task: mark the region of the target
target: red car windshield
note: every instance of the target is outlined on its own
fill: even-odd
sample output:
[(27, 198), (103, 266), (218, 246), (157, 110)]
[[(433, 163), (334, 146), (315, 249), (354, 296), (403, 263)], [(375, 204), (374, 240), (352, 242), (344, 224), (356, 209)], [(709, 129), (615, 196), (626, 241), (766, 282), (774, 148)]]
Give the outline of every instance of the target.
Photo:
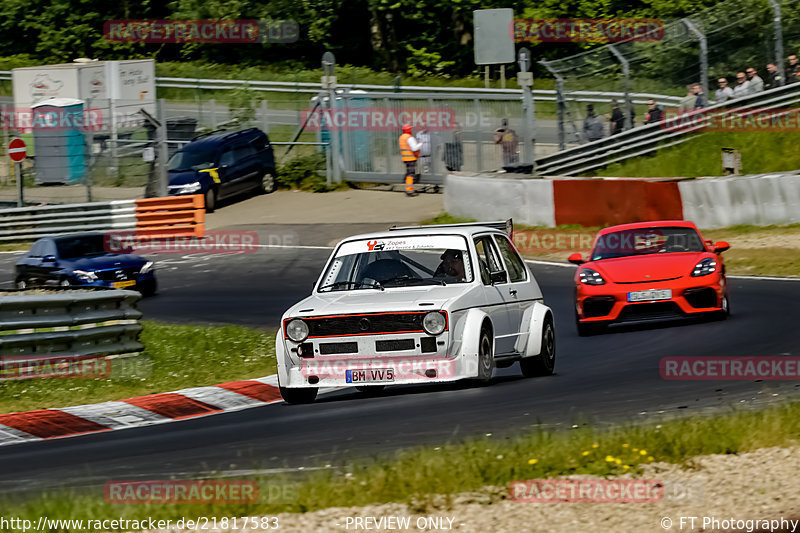
[(654, 227), (650, 228), (640, 228), (607, 233), (599, 237), (591, 256), (592, 261), (612, 258), (653, 254), (660, 253), (701, 252), (707, 250), (699, 235), (694, 229), (683, 227)]

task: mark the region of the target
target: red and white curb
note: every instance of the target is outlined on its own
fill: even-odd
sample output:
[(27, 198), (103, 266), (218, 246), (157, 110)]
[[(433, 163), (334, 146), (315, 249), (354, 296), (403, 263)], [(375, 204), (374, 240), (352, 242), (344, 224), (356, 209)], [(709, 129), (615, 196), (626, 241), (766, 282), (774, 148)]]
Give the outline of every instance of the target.
[[(277, 375), (257, 379), (229, 382), (214, 386), (189, 388), (176, 391), (101, 403), (53, 409), (44, 409), (0, 415), (0, 446), (40, 440), (68, 437), (84, 434), (146, 426), (235, 411), (282, 402), (277, 382)], [(321, 389), (320, 393), (329, 392), (335, 389)]]

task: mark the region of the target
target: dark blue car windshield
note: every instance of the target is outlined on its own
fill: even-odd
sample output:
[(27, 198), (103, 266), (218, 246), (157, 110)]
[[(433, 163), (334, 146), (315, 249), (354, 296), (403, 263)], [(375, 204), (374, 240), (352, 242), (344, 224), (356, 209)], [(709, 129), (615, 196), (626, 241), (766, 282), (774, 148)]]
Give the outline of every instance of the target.
[(175, 153), (170, 159), (168, 163), (168, 169), (177, 171), (180, 170), (198, 170), (213, 167), (213, 152), (205, 149), (185, 149)]
[(71, 237), (61, 238), (55, 241), (60, 259), (68, 259), (91, 256), (103, 255), (107, 253), (105, 247), (103, 235), (93, 235), (91, 236)]

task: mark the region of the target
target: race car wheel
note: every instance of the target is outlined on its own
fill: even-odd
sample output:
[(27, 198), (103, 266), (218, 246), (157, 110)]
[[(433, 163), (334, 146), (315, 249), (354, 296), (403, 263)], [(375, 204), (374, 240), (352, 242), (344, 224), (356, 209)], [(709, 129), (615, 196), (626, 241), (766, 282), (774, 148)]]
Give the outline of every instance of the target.
[(541, 346), (539, 355), (522, 358), (520, 361), (521, 370), (524, 377), (532, 377), (548, 375), (552, 375), (554, 370), (556, 355), (556, 342), (553, 321), (551, 316), (547, 314), (542, 329)]
[(492, 351), (492, 340), (488, 330), (487, 329), (483, 329), (480, 336), (478, 358), (478, 374), (476, 381), (480, 384), (486, 384), (491, 380), (495, 365), (495, 363)]
[(70, 287), (71, 285), (70, 281), (69, 280), (65, 278), (66, 279), (62, 279), (59, 283), (59, 286), (64, 287)]
[(318, 392), (318, 388), (289, 388), (279, 387), (280, 393), (284, 401), (289, 404), (305, 404), (314, 402)]
[(30, 284), (28, 280), (24, 278), (18, 278), (15, 283), (15, 287), (20, 290), (24, 290), (29, 288)]
[(205, 194), (205, 208), (207, 213), (213, 213), (216, 207), (217, 199), (217, 191), (211, 187)]
[(728, 318), (730, 314), (730, 306), (728, 296), (727, 294), (724, 294), (721, 303), (722, 310), (715, 313), (718, 320), (724, 320)]

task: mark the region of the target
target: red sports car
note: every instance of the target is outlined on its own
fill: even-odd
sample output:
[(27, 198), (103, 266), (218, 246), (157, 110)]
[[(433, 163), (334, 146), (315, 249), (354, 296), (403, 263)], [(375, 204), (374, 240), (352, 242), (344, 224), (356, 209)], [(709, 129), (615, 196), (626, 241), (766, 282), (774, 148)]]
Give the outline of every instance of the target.
[(589, 335), (612, 323), (630, 323), (708, 315), (724, 318), (729, 314), (728, 292), (722, 253), (729, 248), (729, 243), (705, 241), (693, 223), (685, 221), (660, 221), (618, 225), (601, 230), (596, 237), (590, 257), (585, 261), (579, 253), (571, 255), (569, 261), (579, 265), (574, 279), (576, 288), (576, 323), (579, 335)]

